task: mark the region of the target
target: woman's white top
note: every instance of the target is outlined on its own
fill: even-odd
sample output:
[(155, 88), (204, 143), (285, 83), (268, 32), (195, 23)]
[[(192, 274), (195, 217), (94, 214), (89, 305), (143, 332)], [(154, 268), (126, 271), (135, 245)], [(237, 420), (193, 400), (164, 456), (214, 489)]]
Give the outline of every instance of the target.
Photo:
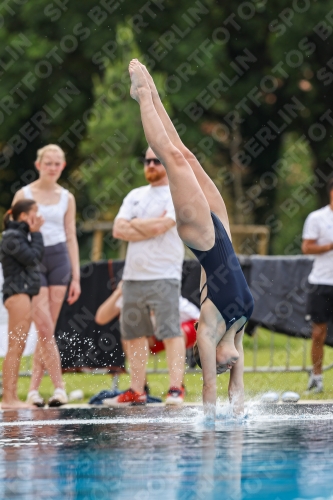
[[(46, 247), (55, 245), (62, 242), (66, 242), (66, 235), (64, 223), (64, 218), (68, 208), (68, 190), (61, 188), (61, 193), (59, 202), (57, 204), (45, 205), (37, 203), (39, 212), (43, 217), (45, 222), (41, 227), (40, 232), (42, 233), (44, 244)], [(34, 199), (29, 184), (23, 188), (23, 191), (25, 198)]]

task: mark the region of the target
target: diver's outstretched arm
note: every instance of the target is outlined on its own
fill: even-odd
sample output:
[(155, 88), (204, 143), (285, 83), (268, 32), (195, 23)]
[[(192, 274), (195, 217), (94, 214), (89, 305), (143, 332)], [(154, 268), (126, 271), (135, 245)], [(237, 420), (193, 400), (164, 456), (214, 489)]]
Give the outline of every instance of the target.
[(239, 357), (236, 363), (233, 367), (230, 372), (230, 377), (228, 390), (230, 403), (231, 402), (233, 405), (234, 412), (237, 416), (243, 414), (244, 410), (244, 379), (243, 381), (244, 373), (244, 359), (243, 340), (244, 328), (243, 331), (236, 334), (235, 341), (235, 346), (239, 354)]
[(203, 402), (205, 414), (209, 416), (215, 417), (215, 409), (217, 393), (216, 378), (216, 344), (214, 340), (214, 336), (208, 327), (203, 322), (199, 320), (197, 335), (197, 342), (200, 354), (203, 378)]

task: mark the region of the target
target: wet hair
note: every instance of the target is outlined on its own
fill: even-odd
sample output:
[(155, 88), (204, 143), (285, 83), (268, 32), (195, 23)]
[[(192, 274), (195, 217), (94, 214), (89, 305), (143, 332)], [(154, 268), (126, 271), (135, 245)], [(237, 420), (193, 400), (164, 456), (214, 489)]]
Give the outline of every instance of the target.
[(5, 214), (3, 220), (4, 229), (6, 229), (7, 228), (10, 221), (11, 220), (17, 221), (22, 213), (24, 213), (28, 214), (32, 207), (36, 204), (35, 200), (29, 199), (22, 199), (24, 200), (20, 200), (13, 205)]
[(329, 196), (330, 194), (333, 189), (333, 176), (332, 176), (328, 179), (327, 186), (327, 190)]
[[(194, 360), (198, 366), (202, 369), (200, 357), (197, 342), (195, 342), (192, 349), (193, 349), (193, 356)], [(194, 327), (197, 332), (198, 326), (198, 321), (194, 323)]]
[(45, 146), (44, 147), (37, 150), (37, 155), (36, 162), (40, 162), (41, 161), (44, 154), (44, 153), (51, 152), (55, 152), (59, 153), (63, 156), (64, 162), (65, 160), (65, 154), (61, 147), (56, 144), (49, 144)]
[(200, 357), (197, 342), (195, 342), (193, 346), (193, 358), (197, 365), (202, 369)]

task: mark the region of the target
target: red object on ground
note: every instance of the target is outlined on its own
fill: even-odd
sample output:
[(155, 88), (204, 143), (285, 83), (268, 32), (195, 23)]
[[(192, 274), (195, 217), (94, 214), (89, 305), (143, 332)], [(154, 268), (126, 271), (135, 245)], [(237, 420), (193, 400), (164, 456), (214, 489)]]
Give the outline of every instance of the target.
[[(193, 346), (196, 340), (196, 331), (193, 325), (197, 322), (197, 318), (193, 320), (191, 320), (181, 323), (181, 327), (184, 334), (186, 349), (187, 349)], [(163, 341), (161, 341), (153, 337), (154, 343), (153, 345), (150, 345), (150, 350), (152, 354), (157, 354), (165, 349)]]
[(199, 320), (195, 319), (185, 322), (183, 322), (181, 326), (183, 331), (184, 331), (185, 336), (186, 348), (187, 349), (193, 346), (196, 340), (196, 337), (197, 333), (194, 324)]
[(169, 391), (168, 391), (166, 399), (166, 404), (182, 404), (184, 400), (185, 390), (186, 389), (182, 386), (181, 388), (174, 387), (170, 387)]
[(132, 390), (133, 389), (128, 389), (128, 390), (118, 396), (117, 397), (117, 403), (129, 404), (127, 403), (139, 405), (140, 404), (145, 404), (147, 400), (147, 396), (145, 392), (141, 394)]

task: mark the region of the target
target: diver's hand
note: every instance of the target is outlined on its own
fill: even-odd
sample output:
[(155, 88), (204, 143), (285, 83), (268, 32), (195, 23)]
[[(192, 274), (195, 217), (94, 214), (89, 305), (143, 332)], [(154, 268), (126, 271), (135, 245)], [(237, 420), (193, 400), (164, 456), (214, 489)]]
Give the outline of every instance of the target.
[(240, 385), (236, 387), (232, 385), (230, 386), (229, 387), (229, 400), (232, 407), (233, 412), (234, 416), (240, 417), (244, 415), (244, 386)]

